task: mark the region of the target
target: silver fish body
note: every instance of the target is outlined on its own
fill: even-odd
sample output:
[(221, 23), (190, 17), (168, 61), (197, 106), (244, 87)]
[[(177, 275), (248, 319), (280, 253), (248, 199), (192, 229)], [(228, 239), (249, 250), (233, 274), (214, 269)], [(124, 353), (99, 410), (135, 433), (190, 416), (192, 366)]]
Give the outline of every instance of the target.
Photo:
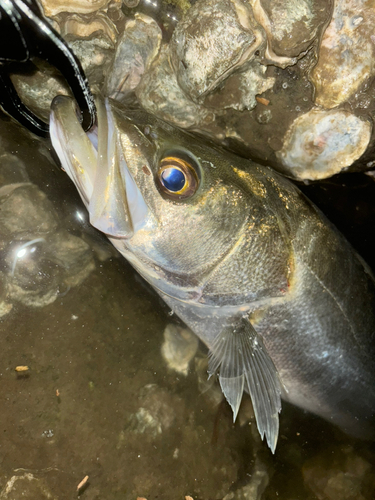
[[(75, 183), (89, 211), (91, 223), (106, 234), (117, 248), (158, 292), (175, 312), (209, 346), (209, 373), (219, 373), (220, 384), (236, 418), (244, 389), (250, 393), (260, 433), (265, 436), (272, 452), (276, 447), (279, 425), (280, 397), (335, 423), (349, 434), (372, 439), (375, 408), (375, 285), (371, 273), (344, 238), (293, 184), (269, 169), (214, 148), (140, 111), (126, 111), (111, 101), (98, 101), (98, 138), (87, 136), (80, 127), (71, 99), (59, 97), (52, 104), (51, 123), (52, 141), (64, 168)], [(166, 188), (171, 171), (185, 171), (190, 183), (187, 190), (173, 191)]]

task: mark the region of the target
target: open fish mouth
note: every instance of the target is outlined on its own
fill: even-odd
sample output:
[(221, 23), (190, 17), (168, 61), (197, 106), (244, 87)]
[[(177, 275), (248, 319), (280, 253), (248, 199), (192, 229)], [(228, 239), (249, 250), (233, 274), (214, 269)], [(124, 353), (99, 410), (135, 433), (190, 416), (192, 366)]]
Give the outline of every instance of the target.
[(144, 226), (148, 213), (148, 208), (141, 193), (130, 172), (119, 139), (117, 130), (115, 126), (110, 104), (108, 100), (96, 99), (97, 111), (97, 125), (86, 134), (82, 128), (76, 112), (74, 99), (64, 96), (57, 96), (53, 101), (51, 106), (50, 133), (52, 144), (61, 162), (63, 168), (74, 183), (89, 212), (90, 223), (97, 229), (114, 238), (131, 238), (137, 230)]

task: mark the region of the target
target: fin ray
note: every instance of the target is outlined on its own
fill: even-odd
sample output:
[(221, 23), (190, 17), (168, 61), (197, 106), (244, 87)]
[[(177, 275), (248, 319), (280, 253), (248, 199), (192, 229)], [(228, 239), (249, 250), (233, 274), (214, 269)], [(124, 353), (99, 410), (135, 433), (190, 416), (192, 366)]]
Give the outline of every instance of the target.
[(233, 413), (233, 422), (235, 422), (238, 413), (242, 398), (244, 387), (245, 378), (242, 374), (241, 376), (237, 377), (226, 378), (221, 376), (219, 378), (219, 382), (223, 393), (228, 402), (232, 409)]
[(233, 416), (235, 421), (239, 409), (245, 384), (251, 398), (258, 429), (262, 439), (266, 437), (267, 443), (274, 454), (279, 430), (279, 420), (278, 415), (281, 410), (281, 389), (277, 371), (275, 366), (265, 347), (261, 338), (247, 318), (240, 318), (237, 324), (226, 328), (218, 334), (210, 349), (209, 356), (209, 375), (219, 372), (219, 381), (224, 394), (233, 411)]

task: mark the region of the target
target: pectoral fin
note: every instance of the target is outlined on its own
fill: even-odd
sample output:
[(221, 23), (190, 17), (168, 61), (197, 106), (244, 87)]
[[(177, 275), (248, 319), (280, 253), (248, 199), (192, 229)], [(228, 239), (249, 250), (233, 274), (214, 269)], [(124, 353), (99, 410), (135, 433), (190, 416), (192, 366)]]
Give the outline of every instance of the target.
[(217, 336), (209, 352), (209, 372), (210, 376), (218, 372), (220, 385), (225, 396), (233, 411), (233, 416), (235, 421), (239, 409), (245, 384), (252, 401), (258, 429), (262, 438), (265, 436), (270, 449), (274, 453), (277, 442), (279, 429), (279, 413), (281, 409), (281, 389), (276, 368), (261, 339), (248, 319), (242, 317), (235, 327), (227, 327)]

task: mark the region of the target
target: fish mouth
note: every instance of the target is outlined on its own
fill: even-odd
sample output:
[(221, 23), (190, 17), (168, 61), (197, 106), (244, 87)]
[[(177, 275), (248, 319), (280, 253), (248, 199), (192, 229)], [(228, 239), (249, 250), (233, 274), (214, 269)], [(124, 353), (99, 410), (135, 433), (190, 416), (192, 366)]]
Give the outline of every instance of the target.
[(129, 170), (119, 137), (119, 132), (116, 127), (109, 101), (96, 97), (97, 115), (97, 125), (86, 134), (83, 130), (79, 121), (73, 99), (65, 96), (57, 96), (51, 104), (50, 133), (52, 144), (61, 162), (63, 168), (72, 180), (88, 210), (91, 225), (113, 238), (130, 238), (141, 228), (145, 225), (148, 214), (148, 208), (140, 191)]

